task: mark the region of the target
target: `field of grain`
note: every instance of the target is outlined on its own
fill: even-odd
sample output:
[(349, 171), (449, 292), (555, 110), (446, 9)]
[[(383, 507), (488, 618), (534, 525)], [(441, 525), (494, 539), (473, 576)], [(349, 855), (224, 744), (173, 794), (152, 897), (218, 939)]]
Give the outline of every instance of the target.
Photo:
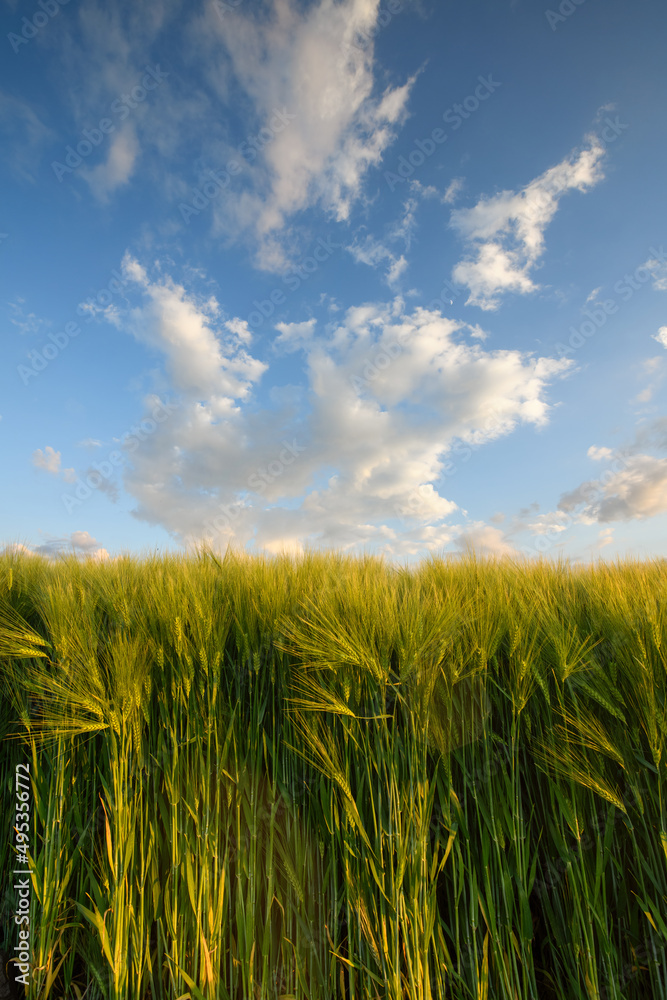
[[(18, 941), (14, 884), (17, 846), (29, 843), (31, 983), (18, 994), (46, 1000), (264, 1000), (270, 998), (513, 1000), (667, 1000), (667, 561), (572, 567), (563, 564), (431, 559), (410, 570), (374, 558), (308, 553), (302, 559), (250, 557), (229, 551), (222, 559), (212, 555), (53, 561), (7, 552), (0, 559), (2, 802), (0, 949), (7, 960)], [(30, 765), (28, 841), (18, 839), (15, 776), (21, 762)]]

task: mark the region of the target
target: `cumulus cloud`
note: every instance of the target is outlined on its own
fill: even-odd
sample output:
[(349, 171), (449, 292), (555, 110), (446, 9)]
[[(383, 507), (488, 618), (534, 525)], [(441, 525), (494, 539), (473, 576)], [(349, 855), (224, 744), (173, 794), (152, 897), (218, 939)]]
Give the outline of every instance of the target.
[(477, 324), (471, 325), (469, 323), (467, 327), (470, 332), (471, 336), (477, 339), (484, 340), (488, 338), (489, 334), (485, 331)]
[(370, 167), (377, 166), (406, 114), (406, 104), (414, 78), (397, 87), (387, 87), (381, 95), (374, 95), (373, 41), (363, 48), (353, 44), (360, 34), (370, 35), (376, 23), (380, 0), (319, 0), (304, 9), (293, 0), (276, 0), (267, 19), (241, 9), (222, 22), (213, 4), (208, 8), (205, 30), (220, 41), (227, 52), (235, 79), (252, 103), (258, 121), (264, 126), (278, 107), (294, 118), (261, 150), (265, 169), (257, 173), (255, 182), (233, 203), (218, 200), (214, 206), (217, 227), (222, 233), (241, 226), (251, 227), (260, 241), (257, 264), (268, 270), (283, 270), (287, 260), (280, 234), (288, 217), (317, 204), (340, 222), (348, 219), (352, 203), (360, 196), (363, 179)]
[(107, 316), (117, 326), (123, 325), (139, 340), (165, 355), (168, 373), (175, 388), (190, 400), (206, 398), (216, 417), (233, 412), (235, 399), (246, 399), (253, 383), (259, 379), (268, 366), (249, 355), (245, 349), (252, 337), (246, 323), (238, 319), (219, 323), (220, 308), (214, 297), (199, 303), (188, 297), (184, 287), (167, 278), (150, 282), (146, 270), (127, 253), (122, 262), (123, 275), (143, 294), (144, 303), (128, 313), (116, 309)]
[(275, 325), (280, 334), (273, 340), (273, 347), (276, 352), (292, 353), (300, 349), (307, 342), (311, 341), (316, 323), (316, 319), (311, 319), (307, 321), (289, 323), (279, 322)]
[(535, 535), (544, 535), (554, 533), (559, 533), (565, 530), (569, 527), (570, 522), (564, 511), (557, 511), (539, 515), (527, 524), (528, 529)]
[(370, 302), (348, 309), (341, 319), (319, 334), (315, 320), (278, 325), (277, 352), (301, 353), (306, 387), (272, 387), (269, 407), (260, 408), (253, 388), (268, 366), (239, 345), (237, 336), (223, 337), (238, 321), (224, 321), (219, 305), (200, 301), (166, 275), (151, 279), (144, 268), (128, 258), (124, 266), (142, 303), (115, 317), (118, 324), (160, 351), (181, 405), (128, 459), (123, 487), (137, 500), (136, 518), (165, 527), (178, 541), (189, 545), (206, 538), (223, 548), (227, 542), (274, 551), (285, 542), (296, 550), (308, 544), (346, 549), (372, 543), (397, 556), (448, 544), (462, 527), (442, 523), (460, 509), (454, 497), (441, 496), (436, 487), (450, 450), (460, 441), (481, 446), (512, 432), (519, 424), (546, 425), (551, 407), (545, 398), (548, 383), (571, 372), (571, 359), (536, 358), (515, 350), (488, 351), (466, 340), (467, 325), (426, 309), (407, 310), (400, 296), (389, 303)]
[(17, 554), (34, 555), (33, 551), (29, 547), (22, 543), (12, 543), (3, 547), (2, 552), (3, 555), (12, 554)]
[(606, 447), (602, 447), (590, 446), (587, 452), (587, 456), (595, 461), (600, 461), (609, 457), (613, 454), (612, 450)]
[(661, 326), (658, 331), (657, 334), (653, 335), (653, 339), (659, 343), (667, 349), (667, 326)]
[(529, 526), (536, 535), (561, 530), (560, 525), (607, 523), (647, 519), (667, 512), (667, 459), (649, 454), (647, 448), (667, 452), (667, 418), (663, 417), (639, 428), (633, 441), (623, 449), (591, 446), (586, 453), (595, 462), (610, 462), (609, 467), (596, 479), (589, 479), (561, 495), (556, 510), (540, 516)]
[(46, 446), (45, 450), (38, 449), (33, 452), (32, 459), (34, 466), (55, 475), (59, 474), (61, 462), (61, 453), (56, 451), (50, 446)]
[(458, 535), (455, 544), (458, 549), (463, 551), (470, 549), (483, 556), (492, 556), (518, 558), (521, 553), (506, 540), (504, 533), (499, 528), (487, 525), (482, 522), (474, 522)]
[(497, 310), (501, 293), (512, 292), (525, 295), (538, 289), (530, 275), (544, 251), (544, 233), (556, 212), (562, 195), (571, 190), (586, 191), (604, 177), (601, 164), (605, 149), (595, 137), (589, 137), (589, 147), (571, 155), (555, 166), (548, 169), (519, 192), (505, 191), (491, 197), (482, 197), (474, 207), (456, 209), (451, 212), (450, 227), (456, 230), (469, 246), (468, 255), (456, 265), (452, 272), (454, 280), (468, 286), (470, 294), (466, 304), (476, 305), (485, 310)]
[[(51, 446), (46, 446), (45, 450), (37, 449), (32, 456), (32, 460), (34, 466), (55, 475), (59, 475), (61, 471), (61, 453), (55, 451)], [(62, 479), (66, 482), (70, 483), (76, 481), (76, 474), (74, 468), (67, 468), (62, 470)]]
[(109, 552), (100, 546), (97, 540), (86, 531), (75, 531), (69, 535), (61, 537), (48, 537), (47, 541), (41, 545), (36, 546), (31, 550), (34, 554), (52, 557), (73, 552), (80, 556), (92, 558), (96, 560), (109, 559)]
[(646, 454), (635, 454), (625, 458), (622, 469), (598, 481), (588, 481), (561, 497), (558, 508), (566, 512), (583, 505), (583, 509), (580, 515), (584, 523), (620, 521), (649, 518), (667, 512), (667, 459), (654, 457)]

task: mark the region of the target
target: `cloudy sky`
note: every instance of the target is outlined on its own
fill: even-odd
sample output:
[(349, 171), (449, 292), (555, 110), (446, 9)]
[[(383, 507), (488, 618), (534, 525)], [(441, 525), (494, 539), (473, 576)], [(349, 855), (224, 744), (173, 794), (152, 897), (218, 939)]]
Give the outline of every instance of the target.
[(2, 343), (0, 444), (4, 468), (0, 544), (95, 555), (211, 544), (272, 553), (324, 548), (381, 554), (401, 564), (461, 551), (569, 559), (667, 556), (667, 236), (664, 0), (565, 0), (550, 7), (537, 0), (156, 0), (142, 5), (118, 0), (2, 0), (0, 111)]

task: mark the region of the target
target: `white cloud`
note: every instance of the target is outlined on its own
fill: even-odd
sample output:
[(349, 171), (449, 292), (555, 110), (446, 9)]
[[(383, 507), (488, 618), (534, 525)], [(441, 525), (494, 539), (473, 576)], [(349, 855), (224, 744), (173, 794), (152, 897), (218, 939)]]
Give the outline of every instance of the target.
[(520, 554), (518, 550), (507, 541), (503, 532), (498, 528), (487, 525), (482, 522), (475, 522), (460, 533), (455, 543), (458, 548), (463, 551), (470, 548), (482, 556), (492, 556), (518, 558)]
[(399, 87), (387, 87), (381, 96), (373, 97), (373, 43), (363, 50), (353, 44), (359, 33), (370, 34), (378, 16), (379, 0), (319, 0), (304, 10), (293, 0), (281, 0), (273, 5), (270, 17), (261, 19), (241, 8), (222, 21), (211, 3), (204, 29), (225, 47), (236, 79), (250, 98), (260, 125), (265, 125), (278, 108), (295, 117), (266, 145), (262, 153), (263, 166), (253, 186), (232, 203), (230, 199), (214, 203), (218, 230), (224, 232), (250, 226), (260, 241), (257, 263), (268, 270), (283, 270), (287, 259), (280, 235), (288, 217), (318, 203), (339, 221), (348, 219), (352, 203), (359, 197), (363, 178), (370, 167), (377, 166), (404, 119), (406, 104), (414, 78)]
[(401, 257), (394, 261), (391, 265), (387, 274), (387, 283), (391, 288), (396, 284), (398, 280), (407, 269), (408, 263), (405, 257), (402, 254)]
[(496, 310), (499, 304), (498, 292), (514, 292), (518, 294), (526, 294), (537, 289), (526, 273), (526, 269), (521, 260), (521, 254), (517, 251), (504, 250), (499, 244), (490, 242), (480, 246), (477, 252), (477, 258), (460, 262), (451, 272), (455, 281), (468, 287), (471, 291), (465, 305), (476, 305), (485, 310)]
[(129, 181), (133, 173), (139, 153), (139, 143), (134, 129), (130, 125), (113, 137), (106, 161), (88, 169), (82, 168), (81, 172), (96, 198), (103, 203), (108, 202), (110, 195)]
[(34, 555), (33, 550), (22, 543), (13, 543), (8, 545), (7, 545), (1, 550), (3, 555), (8, 554), (17, 554)]
[(614, 528), (605, 528), (600, 531), (598, 536), (599, 540), (596, 547), (599, 550), (610, 544), (612, 544), (614, 540), (613, 536)]
[[(144, 303), (118, 320), (164, 354), (172, 386), (179, 391), (183, 404), (129, 458), (123, 487), (137, 500), (136, 518), (165, 527), (179, 542), (192, 543), (208, 535), (215, 545), (235, 544), (273, 550), (287, 540), (293, 546), (312, 544), (346, 549), (371, 543), (396, 556), (447, 544), (462, 529), (441, 522), (459, 509), (455, 499), (440, 495), (436, 485), (450, 451), (459, 440), (480, 446), (508, 434), (520, 424), (546, 425), (550, 408), (544, 397), (548, 383), (572, 370), (572, 360), (533, 357), (514, 350), (486, 352), (480, 344), (466, 341), (466, 325), (422, 308), (408, 313), (400, 296), (388, 304), (368, 303), (348, 309), (337, 325), (328, 324), (326, 335), (317, 335), (315, 321), (277, 325), (279, 349), (302, 352), (306, 387), (273, 387), (270, 407), (259, 409), (250, 390), (267, 366), (244, 352), (233, 377), (227, 368), (241, 353), (235, 340), (223, 348), (206, 307), (168, 277), (153, 281), (147, 277), (135, 283)], [(496, 536), (486, 533), (481, 540), (501, 546)], [(394, 524), (407, 518), (408, 531), (397, 531)]]
[(408, 263), (404, 256), (397, 258), (390, 249), (368, 234), (362, 243), (356, 242), (345, 248), (354, 258), (357, 263), (362, 263), (372, 267), (377, 267), (384, 262), (387, 266), (384, 277), (385, 283), (392, 288), (407, 268)]
[[(659, 458), (644, 454), (637, 454), (628, 458), (626, 467), (608, 477), (606, 482), (588, 482), (561, 497), (558, 507), (566, 512), (584, 502), (583, 517), (597, 522), (623, 521), (648, 518), (667, 512), (667, 459)], [(590, 490), (600, 495), (589, 501)]]
[(595, 300), (599, 294), (602, 289), (602, 286), (599, 286), (592, 291), (585, 300), (585, 304)]
[(406, 250), (410, 249), (416, 225), (416, 211), (418, 207), (418, 201), (414, 198), (408, 198), (404, 203), (401, 217), (395, 223), (389, 227), (388, 233), (388, 237), (392, 242), (403, 241)]
[(452, 180), (448, 186), (442, 198), (443, 203), (448, 204), (453, 204), (456, 200), (464, 185), (464, 178), (458, 177)]
[(559, 533), (567, 529), (569, 522), (568, 516), (562, 511), (557, 511), (535, 516), (535, 520), (528, 523), (527, 526), (534, 535), (545, 535), (549, 533)]
[(439, 193), (436, 187), (432, 185), (425, 186), (415, 179), (411, 179), (409, 182), (410, 189), (417, 195), (425, 199), (430, 198), (438, 198)]
[(470, 332), (471, 336), (475, 338), (483, 341), (488, 338), (489, 334), (485, 331), (477, 324), (472, 325), (468, 324), (467, 328)]
[[(361, 196), (368, 171), (378, 166), (404, 120), (414, 75), (396, 87), (379, 80), (374, 61), (374, 33), (380, 14), (380, 0), (271, 0), (259, 14), (254, 4), (239, 4), (222, 19), (215, 0), (209, 0), (190, 16), (182, 37), (183, 52), (202, 76), (187, 85), (173, 73), (138, 106), (116, 134), (105, 139), (105, 162), (79, 168), (96, 198), (103, 202), (133, 179), (141, 155), (176, 211), (160, 225), (161, 234), (173, 236), (183, 219), (176, 206), (192, 202), (193, 187), (210, 180), (210, 169), (223, 170), (235, 159), (241, 172), (230, 177), (235, 196), (214, 198), (208, 211), (214, 233), (233, 240), (244, 237), (252, 244), (258, 267), (281, 272), (299, 251), (302, 232), (289, 224), (293, 215), (317, 205), (336, 220), (347, 221), (353, 204)], [(63, 69), (73, 86), (67, 88), (73, 120), (72, 135), (89, 125), (125, 93), (141, 83), (148, 62), (152, 62), (161, 34), (180, 12), (181, 4), (157, 0), (149, 5), (90, 5), (79, 15), (76, 36), (68, 35), (62, 54)], [(247, 122), (247, 132), (239, 137), (230, 123), (237, 119)], [(354, 44), (361, 33), (371, 38), (363, 48)], [(261, 139), (251, 158), (248, 143)], [(180, 172), (182, 158), (190, 165)], [(269, 129), (268, 142), (259, 135)]]
[(665, 360), (660, 355), (645, 359), (642, 363), (642, 366), (645, 372), (650, 374), (660, 370), (663, 366)]
[[(350, 253), (358, 263), (362, 263), (375, 268), (383, 264), (387, 265), (383, 280), (390, 288), (394, 288), (399, 279), (409, 267), (408, 262), (403, 254), (399, 257), (379, 240), (367, 233), (362, 243), (356, 237), (352, 244), (344, 248)], [(410, 198), (404, 203), (401, 217), (387, 229), (387, 241), (392, 242), (402, 241), (406, 250), (410, 248), (416, 223), (415, 216), (417, 205), (416, 199)]]
[(236, 319), (223, 325), (229, 333), (225, 338), (216, 327), (219, 310), (216, 300), (196, 303), (188, 296), (184, 288), (167, 277), (162, 281), (151, 282), (145, 269), (127, 253), (121, 266), (124, 276), (143, 292), (145, 303), (126, 314), (119, 310), (108, 317), (118, 325), (124, 324), (136, 338), (166, 355), (168, 371), (174, 387), (189, 400), (206, 398), (213, 409), (213, 415), (220, 417), (232, 412), (234, 399), (246, 399), (254, 382), (258, 381), (268, 366), (250, 356), (244, 348), (252, 338), (246, 322)]
[[(98, 147), (75, 172), (88, 183), (94, 197), (104, 204), (117, 191), (132, 180), (140, 154), (153, 153), (153, 180), (159, 178), (168, 192), (174, 181), (169, 172), (179, 146), (192, 143), (192, 123), (201, 121), (209, 100), (197, 86), (181, 84), (181, 94), (172, 90), (173, 75), (166, 66), (155, 61), (156, 53), (164, 49), (159, 37), (180, 12), (181, 4), (170, 0), (156, 0), (147, 5), (90, 3), (79, 10), (72, 29), (72, 19), (62, 25), (61, 43), (58, 47), (62, 97), (67, 104), (71, 119), (69, 134), (55, 158), (62, 163), (65, 155), (65, 143), (76, 147), (84, 129), (99, 129), (100, 120), (107, 118), (113, 122), (114, 132), (105, 135)], [(159, 72), (157, 87), (148, 91), (138, 100), (131, 96), (136, 87), (141, 88), (147, 71)]]
[(589, 480), (561, 496), (557, 510), (574, 515), (575, 523), (588, 524), (647, 519), (667, 512), (667, 459), (653, 456), (643, 451), (648, 445), (667, 452), (667, 418), (657, 418), (651, 423), (639, 428), (632, 443), (621, 451), (604, 448), (590, 447), (587, 454), (592, 460), (611, 459), (611, 467), (597, 480)]
[(248, 321), (235, 318), (225, 322), (225, 328), (229, 330), (231, 333), (236, 335), (241, 342), (248, 345), (251, 343), (253, 335), (248, 325)]
[(557, 211), (560, 197), (569, 190), (585, 191), (603, 179), (601, 163), (605, 148), (593, 137), (589, 137), (590, 146), (578, 154), (574, 153), (554, 167), (550, 168), (519, 192), (505, 191), (491, 197), (484, 197), (472, 208), (452, 210), (450, 227), (455, 229), (469, 245), (469, 255), (452, 270), (453, 279), (471, 289), (467, 303), (489, 311), (498, 308), (500, 294), (506, 292), (526, 294), (539, 288), (531, 279), (529, 273), (535, 266), (544, 251), (544, 231)]
[(91, 536), (88, 531), (75, 531), (70, 535), (71, 544), (80, 551), (97, 559), (108, 558), (108, 554), (107, 550), (100, 547), (96, 539)]
[[(55, 451), (51, 446), (46, 446), (45, 450), (37, 449), (32, 456), (33, 465), (54, 475), (58, 475), (61, 471), (61, 453)], [(67, 468), (62, 470), (62, 478), (65, 482), (72, 483), (76, 481), (76, 474), (74, 468)]]
[[(653, 376), (652, 380), (637, 396), (635, 402), (642, 404), (650, 402), (655, 392), (667, 375), (667, 368), (664, 357), (658, 355), (644, 360), (641, 365), (643, 372)], [(661, 337), (661, 330), (652, 338), (663, 344)], [(664, 346), (667, 346), (667, 327), (660, 329), (665, 331)]]
[(46, 446), (45, 450), (38, 449), (33, 452), (32, 458), (33, 464), (36, 468), (40, 468), (52, 474), (56, 475), (60, 472), (61, 457), (61, 453), (56, 451), (50, 446)]
[(393, 259), (393, 255), (389, 249), (369, 234), (365, 238), (363, 242), (356, 241), (345, 248), (354, 258), (356, 262), (365, 264), (369, 266), (374, 267), (380, 263), (389, 259)]
[(10, 322), (19, 329), (22, 335), (38, 333), (45, 321), (37, 317), (35, 313), (25, 313), (22, 307), (26, 302), (19, 297), (15, 303), (12, 302), (8, 303), (12, 314), (10, 318)]
[(667, 326), (663, 326), (659, 328), (659, 329), (657, 334), (653, 335), (653, 339), (660, 343), (663, 347), (667, 348)]
[(51, 536), (41, 545), (35, 546), (32, 550), (33, 554), (51, 557), (72, 552), (80, 556), (91, 558), (95, 560), (102, 560), (110, 558), (107, 550), (99, 546), (99, 542), (86, 531), (76, 531), (68, 535), (60, 538)]
[(612, 450), (606, 447), (602, 447), (590, 446), (587, 452), (587, 456), (595, 461), (599, 461), (611, 457), (613, 453)]
[(311, 341), (313, 336), (316, 320), (311, 318), (309, 321), (289, 323), (279, 322), (275, 325), (279, 331), (279, 336), (274, 339), (273, 343), (274, 349), (278, 352), (282, 351), (286, 353), (291, 353), (301, 348), (305, 342)]
[(667, 291), (667, 261), (663, 260), (662, 261), (651, 258), (644, 265), (653, 274), (653, 289), (660, 291)]

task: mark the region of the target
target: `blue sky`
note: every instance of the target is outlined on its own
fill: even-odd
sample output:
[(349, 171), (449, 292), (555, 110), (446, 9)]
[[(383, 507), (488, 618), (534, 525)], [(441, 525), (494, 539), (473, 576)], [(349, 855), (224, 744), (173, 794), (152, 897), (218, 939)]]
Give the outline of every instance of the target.
[(402, 564), (472, 548), (483, 554), (591, 560), (667, 556), (667, 253), (664, 4), (658, 0), (469, 1), (463, 5), (425, 0), (228, 0), (147, 4), (3, 0), (0, 73), (2, 204), (0, 227), (2, 365), (0, 438), (5, 469), (0, 542), (47, 554), (70, 551), (93, 556), (210, 544), (272, 554), (322, 548), (375, 553)]

